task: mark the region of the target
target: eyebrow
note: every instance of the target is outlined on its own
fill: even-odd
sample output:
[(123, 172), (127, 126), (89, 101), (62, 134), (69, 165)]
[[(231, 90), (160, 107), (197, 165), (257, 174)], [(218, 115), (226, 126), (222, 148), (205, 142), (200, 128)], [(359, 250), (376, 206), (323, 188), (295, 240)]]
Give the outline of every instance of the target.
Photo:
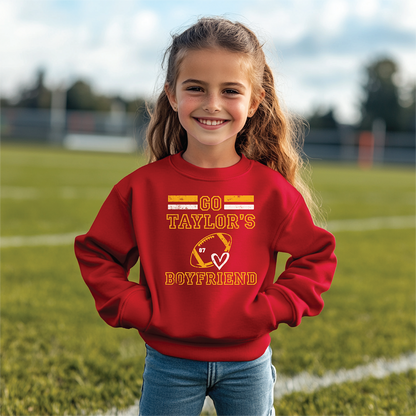
[[(237, 82), (227, 82), (222, 84), (222, 85), (228, 87), (237, 87), (245, 89), (247, 88), (241, 83)], [(194, 83), (203, 85), (207, 85), (207, 83), (203, 81), (195, 79), (188, 79), (184, 81), (183, 80), (182, 85), (184, 85), (190, 83)]]

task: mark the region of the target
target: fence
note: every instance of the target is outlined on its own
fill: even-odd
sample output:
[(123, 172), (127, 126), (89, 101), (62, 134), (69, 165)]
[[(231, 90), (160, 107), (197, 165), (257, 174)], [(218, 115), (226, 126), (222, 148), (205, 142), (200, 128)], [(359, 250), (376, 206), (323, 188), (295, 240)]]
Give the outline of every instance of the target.
[[(304, 145), (304, 151), (307, 156), (313, 160), (329, 160), (356, 161), (380, 163), (398, 163), (415, 164), (415, 134), (412, 132), (387, 132), (381, 141), (374, 140), (371, 132), (361, 132), (347, 126), (342, 126), (337, 129), (320, 130), (312, 129), (306, 137)], [(370, 136), (370, 142), (363, 139)]]
[[(94, 140), (98, 143), (123, 142), (127, 140), (133, 141), (137, 147), (142, 146), (144, 141), (144, 133), (146, 125), (145, 120), (131, 113), (117, 112), (106, 113), (98, 112), (72, 111), (54, 111), (37, 109), (9, 108), (2, 108), (1, 113), (1, 136), (3, 141), (18, 143), (20, 142), (48, 144), (60, 146), (70, 144), (86, 142), (91, 144)], [(85, 150), (91, 150), (86, 145)]]
[[(130, 151), (134, 148), (139, 148), (143, 147), (146, 120), (130, 113), (116, 112), (105, 113), (95, 112), (68, 111), (59, 113), (48, 110), (13, 108), (2, 108), (1, 113), (1, 136), (3, 141), (12, 142), (27, 142), (48, 144), (89, 150)], [(387, 132), (381, 143), (376, 141), (370, 142), (364, 140), (365, 135), (347, 126), (332, 130), (320, 130), (312, 129), (305, 138), (304, 151), (311, 160), (358, 161), (365, 156), (376, 163), (398, 163), (415, 164), (415, 135), (411, 132)]]

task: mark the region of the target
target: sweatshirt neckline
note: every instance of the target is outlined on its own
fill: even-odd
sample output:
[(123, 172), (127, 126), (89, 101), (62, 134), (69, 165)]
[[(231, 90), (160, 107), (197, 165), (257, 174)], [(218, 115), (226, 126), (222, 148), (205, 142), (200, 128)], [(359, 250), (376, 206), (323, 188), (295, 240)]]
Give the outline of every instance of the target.
[(202, 168), (192, 164), (183, 159), (182, 152), (170, 156), (170, 161), (174, 168), (181, 173), (187, 176), (201, 180), (211, 181), (226, 180), (233, 179), (246, 173), (251, 167), (252, 162), (243, 155), (241, 155), (240, 161), (230, 167), (218, 168)]

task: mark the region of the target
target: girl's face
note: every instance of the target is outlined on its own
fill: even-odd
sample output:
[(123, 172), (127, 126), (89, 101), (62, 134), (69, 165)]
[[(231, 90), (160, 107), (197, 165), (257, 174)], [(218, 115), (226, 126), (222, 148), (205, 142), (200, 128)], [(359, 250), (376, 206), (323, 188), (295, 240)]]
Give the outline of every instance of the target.
[(174, 110), (178, 112), (179, 121), (187, 132), (188, 140), (188, 146), (195, 145), (202, 150), (206, 146), (234, 146), (237, 134), (244, 126), (248, 116), (252, 117), (259, 104), (252, 100), (252, 88), (248, 75), (247, 66), (243, 56), (223, 49), (205, 49), (188, 52), (181, 63), (174, 93), (165, 88), (170, 102)]

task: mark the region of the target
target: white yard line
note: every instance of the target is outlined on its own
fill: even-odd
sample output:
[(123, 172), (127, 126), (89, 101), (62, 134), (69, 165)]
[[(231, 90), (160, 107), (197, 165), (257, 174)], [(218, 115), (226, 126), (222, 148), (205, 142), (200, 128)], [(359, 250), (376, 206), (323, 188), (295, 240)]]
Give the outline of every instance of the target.
[(41, 193), (38, 188), (30, 187), (22, 187), (2, 186), (0, 190), (0, 195), (2, 199), (12, 199), (17, 200), (34, 199), (38, 199), (41, 197)]
[(24, 236), (20, 236), (0, 237), (0, 248), (20, 247), (27, 246), (56, 246), (73, 244), (76, 236), (82, 234), (82, 232), (77, 233), (56, 234), (46, 235)]
[(2, 186), (0, 190), (0, 195), (1, 199), (18, 200), (29, 200), (54, 198), (67, 199), (83, 199), (104, 200), (108, 194), (111, 188), (71, 187), (48, 188)]
[(303, 372), (293, 377), (278, 377), (275, 386), (275, 398), (278, 399), (286, 395), (296, 392), (312, 392), (322, 388), (336, 384), (340, 384), (348, 382), (357, 382), (370, 377), (381, 379), (395, 373), (402, 373), (416, 368), (416, 352), (411, 354), (403, 355), (394, 360), (378, 359), (366, 365), (361, 365), (349, 370), (342, 369), (335, 372), (331, 371), (327, 372), (321, 377), (316, 376)]
[(391, 217), (377, 217), (361, 219), (337, 220), (329, 221), (327, 225), (327, 229), (332, 232), (343, 231), (360, 231), (384, 229), (392, 229), (415, 228), (415, 216), (393, 216)]
[[(275, 399), (277, 400), (285, 396), (295, 392), (305, 392), (310, 393), (320, 389), (326, 387), (336, 384), (340, 384), (348, 382), (358, 382), (371, 377), (379, 379), (385, 378), (392, 374), (403, 373), (416, 368), (416, 352), (411, 354), (403, 355), (394, 360), (378, 359), (366, 365), (361, 365), (349, 370), (342, 369), (335, 372), (331, 371), (327, 372), (321, 377), (316, 376), (303, 372), (293, 377), (284, 377), (278, 375), (275, 386)], [(137, 400), (135, 404), (129, 408), (124, 410), (118, 410), (114, 408), (104, 414), (98, 414), (95, 416), (137, 416), (139, 412), (139, 401)], [(203, 411), (210, 415), (216, 414), (212, 400), (208, 396), (205, 401)]]

